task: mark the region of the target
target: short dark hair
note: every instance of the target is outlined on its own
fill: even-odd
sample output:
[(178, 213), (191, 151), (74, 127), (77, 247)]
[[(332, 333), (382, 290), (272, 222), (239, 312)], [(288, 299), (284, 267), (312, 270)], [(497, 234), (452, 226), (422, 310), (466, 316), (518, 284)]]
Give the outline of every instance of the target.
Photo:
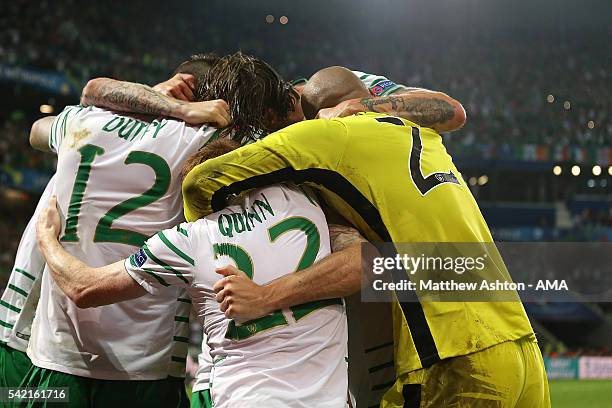
[(278, 73), (269, 65), (260, 59), (237, 52), (220, 58), (210, 70), (203, 83), (199, 92), (204, 100), (223, 99), (228, 103), (233, 121), (224, 134), (231, 134), (235, 140), (242, 140), (246, 138), (257, 138), (279, 129), (286, 120), (289, 112), (294, 109), (294, 101), (299, 97), (291, 85), (284, 81)]
[(187, 159), (181, 171), (182, 178), (183, 180), (193, 168), (207, 160), (220, 156), (233, 150), (240, 147), (240, 143), (228, 138), (220, 138), (207, 144)]
[(195, 91), (194, 96), (196, 101), (200, 101), (204, 100), (201, 96), (198, 91), (204, 81), (204, 79), (208, 74), (210, 70), (220, 59), (215, 53), (198, 53), (190, 56), (189, 60), (183, 62), (175, 69), (172, 75), (173, 76), (179, 73), (194, 75), (195, 83)]

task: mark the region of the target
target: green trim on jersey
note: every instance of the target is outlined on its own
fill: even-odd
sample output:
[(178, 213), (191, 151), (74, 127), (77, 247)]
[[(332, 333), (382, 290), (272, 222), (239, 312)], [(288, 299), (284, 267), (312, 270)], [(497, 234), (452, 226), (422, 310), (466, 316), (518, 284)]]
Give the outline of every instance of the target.
[(159, 259), (153, 255), (146, 244), (142, 246), (142, 248), (150, 259), (157, 264), (167, 270), (173, 272), (176, 276), (187, 284), (189, 284), (189, 282), (182, 274), (182, 273), (176, 270), (172, 267)]
[(1, 326), (11, 329), (15, 326), (14, 325), (10, 323), (5, 322), (1, 320), (0, 321), (0, 326)]
[(158, 235), (160, 239), (169, 249), (188, 263), (193, 266), (195, 266), (195, 264), (194, 259), (190, 257), (170, 242), (163, 232), (164, 231), (159, 231)]
[[(154, 278), (162, 285), (166, 287), (167, 287), (171, 286), (160, 276), (154, 271), (148, 268), (141, 268), (142, 270)], [(137, 267), (137, 265), (134, 265), (134, 267)]]
[(15, 286), (16, 285), (10, 284), (9, 283), (8, 288), (25, 297), (29, 296), (28, 295), (28, 293), (24, 290)]
[(183, 357), (173, 356), (171, 357), (171, 361), (181, 363), (186, 363), (186, 358)]
[[(68, 116), (73, 113), (78, 113), (85, 107), (78, 105), (73, 106), (69, 106), (65, 107), (63, 111), (55, 118), (50, 132), (48, 146), (53, 150), (57, 151), (61, 143), (60, 142), (64, 140), (66, 135), (66, 124)], [(59, 135), (61, 132), (61, 136)]]
[(179, 336), (175, 336), (174, 335), (173, 340), (179, 342), (187, 343), (189, 342), (189, 338), (187, 337)]
[(19, 268), (14, 268), (14, 272), (15, 271), (22, 274), (28, 278), (34, 281), (35, 279), (36, 281), (36, 277), (35, 277), (24, 270)]
[(278, 311), (274, 313), (260, 318), (245, 322), (238, 326), (233, 319), (229, 322), (225, 338), (229, 339), (240, 340), (250, 337), (253, 335), (275, 327), (288, 324), (286, 319), (283, 314)]
[(187, 316), (175, 316), (174, 319), (176, 322), (180, 322), (189, 323), (189, 317)]
[(18, 313), (20, 313), (22, 309), (19, 308), (6, 302), (2, 300), (0, 300), (0, 305), (5, 307), (9, 309)]
[(402, 85), (396, 84), (395, 86), (384, 91), (380, 96), (387, 96), (397, 91), (406, 88)]
[(177, 298), (177, 301), (190, 304), (192, 303), (191, 299), (183, 298)]
[(188, 233), (187, 230), (184, 229), (180, 227), (180, 224), (176, 226), (177, 231), (184, 235), (186, 237), (188, 237)]

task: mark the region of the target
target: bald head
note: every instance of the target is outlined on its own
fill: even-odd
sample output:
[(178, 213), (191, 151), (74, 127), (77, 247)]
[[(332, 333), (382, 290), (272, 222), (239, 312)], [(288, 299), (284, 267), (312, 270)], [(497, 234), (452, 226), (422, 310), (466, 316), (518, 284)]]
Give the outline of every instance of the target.
[(303, 88), (301, 100), (302, 106), (306, 119), (313, 119), (321, 109), (332, 107), (346, 100), (358, 98), (366, 98), (371, 96), (368, 90), (355, 74), (346, 68), (338, 66), (334, 66), (320, 70), (314, 74)]

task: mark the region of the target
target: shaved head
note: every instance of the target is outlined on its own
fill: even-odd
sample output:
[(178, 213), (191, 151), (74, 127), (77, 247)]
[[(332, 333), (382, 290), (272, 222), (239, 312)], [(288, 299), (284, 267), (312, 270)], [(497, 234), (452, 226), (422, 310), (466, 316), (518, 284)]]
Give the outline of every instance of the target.
[(335, 106), (341, 102), (351, 99), (362, 98), (366, 98), (371, 96), (368, 90), (358, 77), (346, 68), (338, 66), (332, 66), (321, 70), (315, 73), (303, 88), (301, 100), (302, 106), (306, 119), (313, 119), (317, 114), (319, 110)]

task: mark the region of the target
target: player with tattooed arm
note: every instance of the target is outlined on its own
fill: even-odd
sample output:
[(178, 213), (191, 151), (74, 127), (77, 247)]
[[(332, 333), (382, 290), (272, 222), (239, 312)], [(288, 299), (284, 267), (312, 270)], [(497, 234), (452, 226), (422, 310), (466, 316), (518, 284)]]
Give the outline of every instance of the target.
[[(396, 83), (383, 76), (370, 74), (359, 71), (351, 71), (366, 87), (371, 95), (362, 97), (348, 99), (335, 106), (323, 106), (319, 111), (313, 111), (314, 105), (297, 103), (294, 111), (290, 117), (294, 123), (304, 118), (304, 113), (309, 118), (315, 117), (326, 119), (348, 116), (360, 112), (371, 112), (384, 113), (410, 120), (424, 127), (428, 127), (440, 132), (450, 132), (460, 129), (466, 122), (466, 113), (460, 102), (441, 92), (407, 86)], [(295, 90), (301, 95), (303, 89), (308, 82), (307, 78), (292, 81)]]
[[(36, 126), (39, 133), (33, 140), (47, 139), (47, 145), (58, 154), (56, 194), (65, 218), (60, 239), (66, 251), (95, 265), (102, 265), (124, 258), (156, 231), (180, 223), (180, 171), (185, 160), (217, 133), (217, 129), (207, 126), (194, 126), (166, 117), (175, 115), (190, 123), (204, 122), (230, 126), (227, 131), (248, 132), (263, 122), (249, 123), (249, 118), (260, 118), (270, 111), (282, 119), (291, 100), (291, 93), (281, 86), (282, 81), (264, 62), (237, 53), (213, 64), (238, 62), (251, 66), (235, 83), (260, 83), (260, 93), (253, 92), (243, 101), (244, 118), (231, 120), (224, 101), (187, 103), (163, 96), (144, 86), (139, 89), (147, 103), (136, 102), (127, 95), (124, 88), (108, 89), (104, 80), (88, 84), (112, 105), (132, 102), (144, 114), (164, 116), (144, 117), (117, 113), (94, 107), (79, 106), (66, 108), (44, 132), (44, 123)], [(67, 300), (50, 274), (43, 274), (40, 302), (33, 325), (28, 354), (34, 364), (24, 385), (35, 387), (70, 386), (71, 406), (99, 405), (110, 406), (121, 400), (135, 406), (174, 406), (186, 404), (182, 376), (184, 372), (190, 302), (180, 288), (164, 288), (158, 297), (144, 296), (132, 301), (91, 309), (81, 309), (85, 304), (82, 299)], [(276, 88), (263, 85), (275, 81), (280, 83)], [(93, 91), (88, 89), (83, 98), (85, 102)]]
[[(286, 180), (310, 184), (318, 189), (325, 201), (374, 242), (459, 242), (492, 243), (492, 237), (475, 201), (447, 152), (438, 133), (408, 120), (377, 113), (363, 113), (339, 119), (304, 121), (277, 132), (262, 140), (197, 166), (188, 174), (183, 183), (184, 205), (187, 220), (195, 220), (223, 206), (228, 196)], [(439, 407), (448, 405), (519, 407), (550, 407), (548, 387), (541, 354), (531, 326), (520, 300), (515, 296), (516, 301), (494, 302), (392, 302), (392, 312), (397, 380), (389, 385), (380, 407)], [(254, 318), (297, 303), (348, 295), (360, 290), (360, 247), (352, 246), (344, 253), (333, 254), (312, 267), (262, 286), (256, 285), (239, 272), (229, 270), (216, 288), (223, 308), (229, 318)], [(336, 106), (346, 100), (367, 98), (369, 92), (353, 73), (343, 68), (333, 67), (320, 71), (311, 78), (302, 93), (302, 104), (310, 117), (321, 109)], [(511, 280), (501, 260), (490, 265), (492, 272)], [(343, 292), (339, 281), (344, 279), (352, 285), (352, 290)], [(225, 291), (226, 284), (231, 284), (233, 290)]]

